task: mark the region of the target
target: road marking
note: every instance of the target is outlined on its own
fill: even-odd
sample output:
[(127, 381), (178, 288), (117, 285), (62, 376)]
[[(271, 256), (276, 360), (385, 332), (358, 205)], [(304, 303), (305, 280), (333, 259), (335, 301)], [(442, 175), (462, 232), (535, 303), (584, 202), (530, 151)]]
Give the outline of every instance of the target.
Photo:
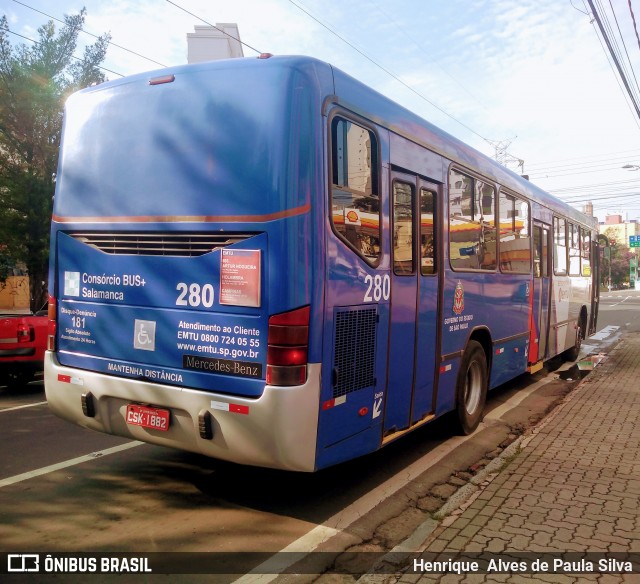
[(625, 302), (632, 297), (630, 296), (625, 296), (624, 299), (619, 302), (616, 303), (611, 305), (610, 307), (615, 307)]
[(66, 468), (94, 460), (97, 458), (114, 454), (145, 444), (145, 443), (137, 441), (133, 441), (114, 447), (82, 456), (45, 467), (41, 468), (0, 480), (0, 488), (14, 484)]
[[(475, 435), (454, 437), (440, 445), (412, 464), (339, 512), (281, 550), (247, 574), (234, 581), (234, 584), (267, 584), (279, 576), (284, 570), (303, 558), (305, 554), (312, 552), (320, 545), (332, 537), (344, 531), (353, 523), (429, 469), (462, 444)], [(487, 424), (481, 423), (477, 431), (486, 428)]]
[(43, 401), (45, 402), (37, 402), (37, 403), (18, 406), (13, 407), (4, 409), (0, 409), (0, 413), (4, 412), (13, 411), (25, 408), (33, 407), (43, 405), (45, 405), (49, 402)]
[(320, 545), (332, 537), (346, 530), (349, 526), (439, 462), (454, 450), (473, 437), (480, 431), (494, 424), (500, 415), (516, 406), (537, 389), (555, 380), (553, 376), (536, 382), (533, 387), (520, 390), (503, 404), (487, 414), (485, 418), (488, 422), (482, 422), (474, 434), (467, 436), (455, 436), (435, 448), (418, 460), (365, 495), (348, 506), (278, 552), (250, 572), (236, 580), (232, 584), (267, 584), (276, 578), (285, 570), (303, 558), (305, 554), (312, 552)]

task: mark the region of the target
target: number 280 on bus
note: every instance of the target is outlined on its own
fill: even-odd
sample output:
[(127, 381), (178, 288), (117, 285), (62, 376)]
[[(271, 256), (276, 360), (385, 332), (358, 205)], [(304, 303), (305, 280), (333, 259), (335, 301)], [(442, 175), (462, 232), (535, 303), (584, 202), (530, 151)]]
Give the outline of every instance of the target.
[(263, 57), (187, 65), (106, 83), (77, 92), (67, 101), (52, 221), (48, 350), (45, 359), (45, 389), (51, 409), (59, 416), (87, 428), (248, 465), (310, 472), (370, 453), (446, 413), (453, 432), (472, 433), (482, 421), (487, 392), (523, 373), (538, 371), (547, 360), (562, 353), (576, 359), (582, 340), (596, 329), (598, 285), (597, 223), (534, 185), (330, 65), (308, 57)]

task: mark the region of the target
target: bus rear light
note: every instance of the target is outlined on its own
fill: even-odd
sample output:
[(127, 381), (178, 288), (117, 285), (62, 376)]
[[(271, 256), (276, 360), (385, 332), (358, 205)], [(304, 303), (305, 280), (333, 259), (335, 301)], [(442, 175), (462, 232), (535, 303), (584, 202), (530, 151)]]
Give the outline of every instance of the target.
[(269, 324), (268, 337), (270, 344), (287, 346), (296, 345), (306, 345), (308, 341), (308, 326), (284, 326)]
[(266, 382), (268, 385), (279, 386), (295, 386), (304, 384), (306, 382), (307, 372), (306, 366), (283, 366), (267, 365)]
[(57, 326), (56, 305), (56, 300), (53, 296), (49, 295), (48, 302), (48, 333), (47, 348), (50, 352), (55, 350), (55, 338)]
[(309, 320), (311, 308), (307, 306), (296, 310), (271, 316), (269, 319), (266, 380), (268, 385), (288, 386), (305, 384), (307, 373)]
[(267, 359), (267, 363), (271, 365), (285, 366), (302, 365), (306, 365), (307, 361), (307, 346), (279, 346), (269, 345), (268, 348)]

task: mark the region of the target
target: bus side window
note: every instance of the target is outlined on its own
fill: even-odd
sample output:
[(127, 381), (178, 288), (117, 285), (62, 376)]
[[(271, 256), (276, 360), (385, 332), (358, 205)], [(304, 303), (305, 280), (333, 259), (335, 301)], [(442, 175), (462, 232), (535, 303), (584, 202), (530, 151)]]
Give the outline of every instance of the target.
[(406, 275), (414, 273), (414, 223), (413, 219), (414, 197), (414, 190), (413, 185), (397, 181), (393, 182), (393, 259), (394, 273), (400, 275)]
[(451, 266), (454, 270), (475, 269), (496, 270), (496, 257), (495, 190), (493, 186), (483, 181), (470, 177), (453, 169), (450, 171), (449, 184), (450, 193), (449, 200), (449, 254)]
[(531, 260), (529, 226), (529, 207), (528, 203), (500, 191), (499, 202), (500, 252), (500, 267), (503, 272), (529, 273)]
[(435, 208), (434, 208), (436, 197), (435, 193), (422, 187), (420, 193), (420, 238), (421, 260), (421, 275), (428, 275), (436, 273), (435, 258)]
[(591, 236), (589, 231), (583, 228), (580, 228), (581, 237), (582, 241), (581, 256), (581, 271), (583, 276), (590, 276), (591, 274), (590, 256), (591, 250)]
[(566, 220), (554, 217), (553, 223), (554, 231), (554, 271), (556, 275), (567, 275), (567, 253), (566, 230)]
[(380, 217), (377, 143), (373, 132), (343, 118), (334, 117), (331, 127), (331, 158), (332, 166), (331, 213), (332, 225), (336, 233), (371, 264), (377, 263), (381, 253)]
[[(534, 226), (534, 264), (533, 262), (534, 270), (534, 277), (538, 278), (542, 277), (542, 263), (543, 259), (542, 240), (542, 227), (538, 226)], [(502, 226), (502, 220), (501, 223)]]
[(541, 259), (542, 261), (541, 265), (542, 269), (542, 277), (549, 277), (549, 248), (548, 244), (549, 240), (549, 232), (547, 228), (543, 228), (542, 233), (542, 255)]
[(581, 274), (581, 266), (580, 237), (579, 228), (576, 224), (568, 223), (568, 230), (569, 254), (569, 275), (576, 276)]

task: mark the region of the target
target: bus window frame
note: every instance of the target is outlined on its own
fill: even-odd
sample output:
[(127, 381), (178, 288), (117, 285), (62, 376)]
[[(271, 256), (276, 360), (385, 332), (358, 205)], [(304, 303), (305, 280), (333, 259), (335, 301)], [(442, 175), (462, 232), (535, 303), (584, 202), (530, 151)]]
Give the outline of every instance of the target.
[[(369, 266), (373, 268), (379, 267), (383, 261), (384, 251), (384, 235), (382, 210), (383, 202), (382, 158), (380, 136), (375, 125), (363, 118), (340, 108), (336, 108), (327, 116), (327, 139), (328, 183), (327, 187), (328, 217), (332, 232), (343, 243)], [(375, 141), (375, 149), (371, 148), (372, 158), (375, 153), (375, 160), (372, 160), (372, 180), (375, 184), (378, 201), (379, 246), (380, 250), (377, 258), (373, 261), (362, 253), (342, 234), (336, 229), (333, 219), (333, 187), (340, 187), (333, 182), (334, 173), (333, 150), (333, 125), (336, 117), (356, 125), (371, 133)], [(364, 195), (364, 193), (349, 188), (341, 187), (345, 192)]]

